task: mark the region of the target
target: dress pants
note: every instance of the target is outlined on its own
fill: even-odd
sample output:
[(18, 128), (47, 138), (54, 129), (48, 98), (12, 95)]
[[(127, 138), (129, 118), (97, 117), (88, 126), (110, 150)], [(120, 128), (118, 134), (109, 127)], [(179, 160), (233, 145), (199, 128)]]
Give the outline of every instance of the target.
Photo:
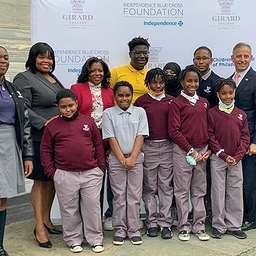
[[(174, 144), (173, 149), (173, 166), (174, 178), (173, 176), (174, 184), (174, 193), (176, 201), (177, 210), (178, 216), (178, 224), (177, 229), (180, 231), (186, 231), (195, 233), (201, 230), (205, 230), (205, 222), (206, 214), (204, 202), (204, 197), (206, 193), (206, 162), (199, 162), (194, 166), (189, 165), (186, 161), (186, 155), (187, 153), (176, 144)], [(193, 220), (192, 225), (188, 222), (189, 204), (189, 194), (193, 210)], [(195, 148), (199, 154), (204, 154), (209, 146), (204, 147), (199, 149)]]
[(241, 229), (243, 214), (243, 190), (242, 186), (243, 182), (242, 171), (242, 165), (241, 161), (235, 166), (228, 166), (226, 162), (221, 159), (214, 154), (212, 154), (210, 158), (211, 170), (212, 188), (211, 186), (212, 216), (212, 227), (216, 228), (220, 232), (224, 234), (227, 230), (232, 231)]
[(57, 169), (54, 177), (54, 181), (57, 197), (59, 202), (63, 231), (63, 238), (67, 245), (70, 246), (76, 243), (81, 244), (84, 238), (85, 237), (89, 245), (102, 244), (103, 238), (101, 216), (100, 198), (101, 186), (102, 188), (103, 172), (97, 167), (93, 169), (80, 172), (73, 172)]
[(123, 166), (112, 152), (109, 156), (109, 176), (110, 182), (114, 197), (113, 200), (113, 210), (112, 223), (115, 230), (115, 236), (119, 236), (125, 238), (128, 236), (130, 238), (136, 236), (140, 236), (139, 216), (140, 202), (142, 195), (143, 166), (144, 157), (142, 153), (140, 153), (136, 160), (134, 167), (130, 169), (127, 169)]
[[(143, 166), (143, 200), (145, 203), (145, 208), (147, 215), (146, 224), (148, 228), (153, 227), (171, 227), (173, 221), (171, 215), (171, 208), (173, 197), (173, 186), (172, 182), (173, 174), (173, 142), (168, 140), (161, 142), (157, 142), (145, 140), (142, 150), (145, 158)], [(159, 208), (158, 212), (156, 196), (158, 196)]]

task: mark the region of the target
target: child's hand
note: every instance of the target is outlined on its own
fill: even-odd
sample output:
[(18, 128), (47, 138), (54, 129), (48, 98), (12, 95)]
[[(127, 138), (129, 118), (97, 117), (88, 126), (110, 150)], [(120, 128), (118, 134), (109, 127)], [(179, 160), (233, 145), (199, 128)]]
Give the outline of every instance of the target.
[(196, 150), (192, 150), (194, 151), (191, 153), (191, 156), (196, 160), (194, 161), (199, 162), (203, 160), (203, 158), (201, 154), (199, 154)]
[(226, 162), (229, 166), (233, 166), (237, 165), (236, 161), (233, 157), (229, 156), (226, 158)]
[(202, 156), (203, 160), (202, 158), (202, 161), (206, 161), (210, 156), (211, 154), (211, 150), (210, 149), (206, 151)]
[(130, 158), (126, 158), (126, 161), (124, 167), (128, 169), (132, 169), (130, 168), (134, 167), (135, 163), (135, 160), (132, 159), (134, 158), (128, 157)]
[(127, 159), (125, 158), (121, 161), (120, 161), (123, 166), (125, 166)]

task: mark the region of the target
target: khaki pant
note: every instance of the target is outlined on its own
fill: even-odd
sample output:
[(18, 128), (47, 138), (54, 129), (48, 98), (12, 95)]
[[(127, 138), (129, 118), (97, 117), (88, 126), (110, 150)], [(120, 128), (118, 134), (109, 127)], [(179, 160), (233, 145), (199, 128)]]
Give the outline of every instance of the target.
[(81, 244), (84, 238), (85, 237), (89, 245), (102, 244), (103, 238), (101, 217), (100, 198), (100, 193), (102, 185), (103, 173), (98, 167), (93, 169), (80, 172), (71, 172), (57, 169), (54, 177), (54, 181), (57, 197), (59, 202), (63, 231), (63, 238), (67, 245), (70, 246), (75, 243)]
[(214, 154), (210, 158), (212, 187), (211, 188), (212, 214), (212, 226), (217, 229), (222, 233), (225, 233), (227, 229), (231, 231), (242, 229), (241, 228), (243, 216), (243, 183), (242, 166), (241, 161), (235, 166), (228, 166), (226, 162), (225, 162)]
[(115, 236), (119, 236), (124, 238), (128, 236), (130, 238), (136, 236), (140, 236), (139, 216), (140, 202), (142, 195), (143, 166), (144, 157), (141, 153), (137, 158), (134, 167), (130, 169), (126, 169), (119, 161), (112, 152), (109, 157), (109, 177), (112, 190), (114, 196), (113, 201), (113, 210), (112, 223), (115, 230)]
[[(171, 227), (173, 221), (171, 217), (171, 208), (173, 197), (173, 186), (172, 182), (173, 174), (173, 143), (168, 140), (161, 142), (154, 142), (146, 140), (145, 139), (142, 151), (145, 155), (143, 175), (143, 199), (145, 203), (145, 208), (147, 215), (146, 224), (148, 228), (153, 227)], [(159, 206), (159, 213), (157, 210), (157, 204), (156, 195), (158, 196)]]
[[(206, 162), (199, 162), (194, 166), (189, 165), (186, 161), (186, 152), (179, 147), (178, 145), (174, 144), (173, 151), (173, 157), (174, 187), (174, 191), (176, 202), (178, 217), (178, 224), (177, 229), (180, 231), (186, 230), (186, 231), (195, 233), (201, 230), (205, 230), (205, 222), (206, 214), (204, 202), (204, 197), (206, 193)], [(193, 220), (192, 225), (188, 222), (189, 204), (189, 194), (190, 196), (193, 212)], [(204, 147), (200, 149), (196, 148), (199, 154), (204, 154), (209, 146)]]

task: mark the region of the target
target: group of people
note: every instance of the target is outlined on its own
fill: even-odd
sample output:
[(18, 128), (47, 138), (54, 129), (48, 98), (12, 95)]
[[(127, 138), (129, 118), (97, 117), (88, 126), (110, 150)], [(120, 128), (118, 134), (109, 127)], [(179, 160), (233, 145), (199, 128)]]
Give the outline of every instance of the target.
[[(170, 206), (175, 205), (178, 215), (178, 236), (181, 241), (188, 241), (192, 232), (201, 241), (209, 240), (210, 236), (205, 231), (206, 214), (210, 215), (213, 229), (211, 236), (220, 239), (226, 233), (241, 239), (248, 237), (244, 231), (256, 228), (256, 186), (255, 182), (256, 128), (256, 72), (250, 67), (252, 52), (250, 45), (241, 42), (234, 46), (231, 58), (235, 67), (235, 72), (228, 78), (221, 78), (209, 68), (213, 61), (211, 49), (203, 45), (194, 51), (193, 64), (181, 69), (176, 62), (167, 63), (163, 69), (155, 68), (147, 71), (145, 67), (150, 53), (150, 45), (147, 39), (135, 36), (128, 44), (130, 60), (129, 64), (109, 70), (108, 64), (96, 57), (89, 58), (84, 64), (76, 82), (67, 90), (53, 74), (55, 67), (55, 58), (53, 49), (46, 43), (40, 42), (31, 46), (25, 66), (27, 70), (17, 74), (12, 83), (6, 81), (5, 76), (9, 66), (8, 52), (4, 46), (0, 46), (0, 90), (1, 98), (0, 122), (1, 138), (0, 149), (2, 156), (0, 162), (0, 256), (7, 256), (3, 243), (6, 214), (6, 199), (24, 190), (24, 176), (34, 180), (31, 192), (31, 202), (34, 210), (35, 220), (34, 234), (39, 247), (49, 248), (53, 246), (46, 233), (63, 235), (64, 241), (72, 252), (81, 252), (84, 238), (95, 253), (104, 251), (102, 226), (103, 204), (103, 191), (107, 191), (108, 208), (105, 214), (104, 230), (114, 230), (113, 244), (121, 246), (128, 237), (133, 245), (142, 245), (140, 218), (140, 204), (142, 198), (145, 204), (146, 216), (145, 224), (148, 237), (157, 237), (160, 231), (162, 239), (171, 239), (173, 220)], [(56, 190), (62, 221), (62, 230), (58, 230), (51, 221), (50, 212)], [(193, 216), (192, 221), (187, 221), (191, 203)], [(107, 189), (103, 188), (105, 175), (107, 179)]]

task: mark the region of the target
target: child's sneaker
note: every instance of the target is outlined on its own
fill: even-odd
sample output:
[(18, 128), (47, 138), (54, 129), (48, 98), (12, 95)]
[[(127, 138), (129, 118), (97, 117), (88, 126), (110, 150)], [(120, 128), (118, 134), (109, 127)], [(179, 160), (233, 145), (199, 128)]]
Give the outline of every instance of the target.
[(171, 228), (167, 227), (163, 227), (162, 229), (161, 227), (161, 237), (164, 239), (170, 239), (174, 236), (173, 235)]
[(179, 240), (184, 241), (189, 241), (190, 239), (190, 233), (187, 231), (184, 230), (179, 232), (179, 237), (178, 235)]
[(195, 233), (196, 237), (197, 236), (200, 241), (207, 241), (211, 238), (210, 237), (204, 230), (202, 230)]
[(142, 238), (139, 236), (135, 236), (130, 238), (132, 244), (135, 245), (141, 245), (142, 243)]
[(1, 246), (0, 249), (0, 256), (9, 256), (9, 255)]
[(93, 252), (98, 253), (102, 252), (104, 250), (104, 246), (101, 244), (97, 244), (95, 245), (94, 245), (91, 247)]
[(119, 236), (114, 236), (113, 240), (113, 244), (116, 245), (123, 245), (124, 243), (124, 238)]
[(237, 230), (231, 231), (227, 230), (226, 233), (227, 234), (232, 235), (237, 238), (239, 239), (243, 239), (247, 238), (247, 237), (246, 233), (241, 230)]
[(74, 244), (69, 247), (70, 251), (74, 253), (78, 253), (83, 251), (83, 249), (80, 244)]
[(157, 237), (158, 235), (158, 228), (156, 227), (152, 227), (148, 228), (146, 234), (148, 235), (146, 236), (153, 237)]
[(211, 236), (216, 239), (220, 239), (224, 236), (223, 235), (222, 233), (217, 230), (219, 229), (213, 228), (212, 231), (212, 235)]

